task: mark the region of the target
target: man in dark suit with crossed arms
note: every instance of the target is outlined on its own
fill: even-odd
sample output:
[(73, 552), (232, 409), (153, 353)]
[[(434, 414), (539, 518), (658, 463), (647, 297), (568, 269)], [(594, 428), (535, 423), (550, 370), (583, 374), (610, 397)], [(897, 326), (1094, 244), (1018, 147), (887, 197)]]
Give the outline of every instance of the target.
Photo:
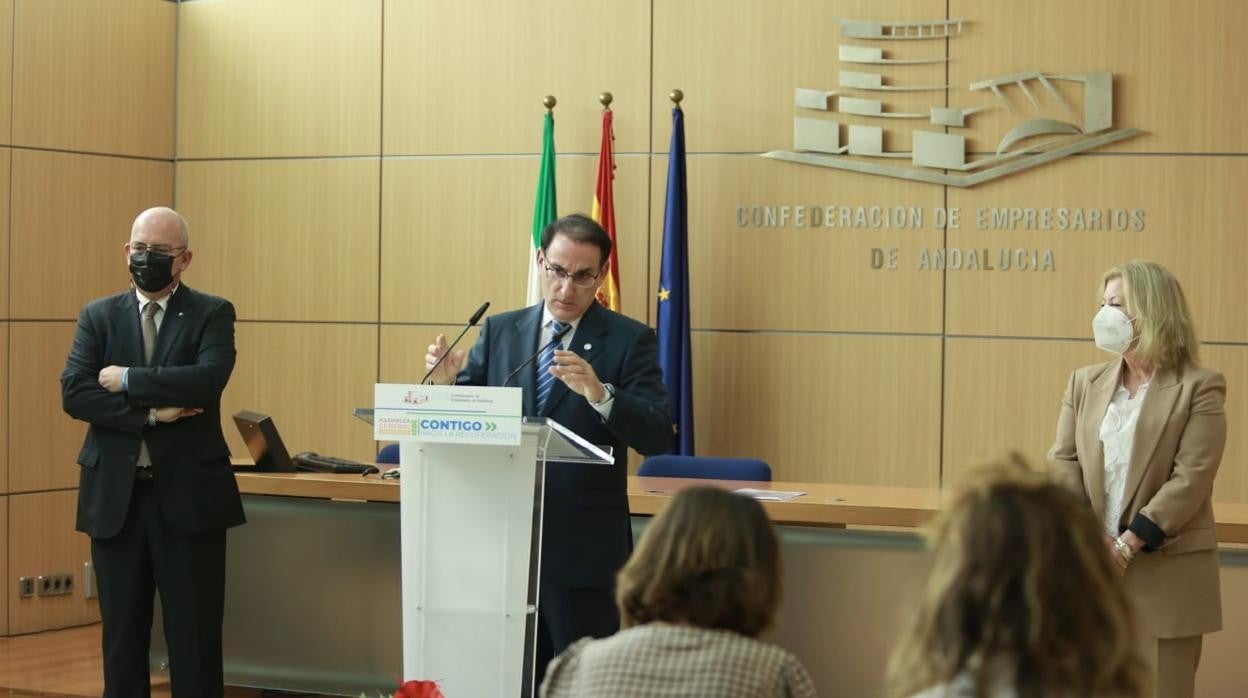
[(227, 300), (197, 292), (180, 283), (180, 275), (190, 264), (189, 233), (185, 220), (170, 208), (148, 208), (136, 218), (125, 251), (133, 285), (130, 291), (92, 301), (83, 309), (61, 382), (64, 411), (90, 425), (78, 461), (81, 466), (76, 528), (90, 535), (102, 614), (105, 697), (149, 696), (149, 651), (154, 591), (159, 589), (169, 653), (172, 694), (177, 698), (219, 697), (223, 694), (222, 629), (224, 599), (225, 529), (245, 522), (241, 502), (221, 427), (219, 402), (235, 363), (234, 309)]
[[(613, 594), (614, 576), (633, 549), (626, 490), (628, 447), (645, 454), (664, 453), (670, 446), (673, 432), (653, 329), (601, 306), (594, 297), (606, 273), (612, 241), (598, 223), (582, 215), (570, 215), (550, 223), (543, 233), (536, 260), (543, 271), (544, 303), (488, 318), (471, 352), (455, 351), (439, 366), (433, 382), (501, 386), (518, 366), (541, 348), (535, 367), (521, 370), (509, 384), (523, 388), (524, 415), (552, 418), (591, 442), (614, 448), (615, 465), (599, 466), (553, 462), (547, 464), (543, 518), (538, 647), (534, 676), (540, 682), (549, 659), (583, 636), (605, 637), (619, 629)], [(448, 350), (441, 334), (426, 355), (426, 371)], [(551, 342), (564, 323), (573, 325), (560, 342)]]

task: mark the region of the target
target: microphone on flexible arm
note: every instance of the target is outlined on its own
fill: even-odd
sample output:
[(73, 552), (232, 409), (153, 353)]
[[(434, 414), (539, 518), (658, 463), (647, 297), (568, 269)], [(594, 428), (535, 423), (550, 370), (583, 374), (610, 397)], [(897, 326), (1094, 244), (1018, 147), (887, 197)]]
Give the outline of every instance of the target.
[(438, 367), (451, 353), (454, 348), (470, 328), (476, 325), (490, 305), (490, 301), (485, 301), (470, 318), (467, 323), (453, 342), (421, 379), (420, 384), (426, 384), (432, 374)]
[(573, 327), (571, 323), (565, 323), (562, 329), (555, 333), (549, 342), (545, 344), (509, 373), (501, 386), (504, 387), (517, 375), (520, 370), (537, 359), (544, 349), (553, 344), (560, 342), (564, 336), (570, 332)]

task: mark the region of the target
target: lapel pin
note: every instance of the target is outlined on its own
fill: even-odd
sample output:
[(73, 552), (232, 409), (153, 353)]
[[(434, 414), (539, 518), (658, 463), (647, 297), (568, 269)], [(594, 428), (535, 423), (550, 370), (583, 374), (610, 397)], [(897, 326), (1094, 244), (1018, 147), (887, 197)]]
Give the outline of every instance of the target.
[(588, 351), (592, 349), (592, 345), (591, 343), (587, 343), (583, 345), (583, 350)]

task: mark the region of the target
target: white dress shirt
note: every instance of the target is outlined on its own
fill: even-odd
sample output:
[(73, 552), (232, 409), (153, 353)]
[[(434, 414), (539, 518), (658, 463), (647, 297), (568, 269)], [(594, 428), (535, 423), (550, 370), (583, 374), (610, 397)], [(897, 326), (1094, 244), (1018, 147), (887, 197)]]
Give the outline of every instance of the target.
[(1131, 456), (1136, 428), (1139, 419), (1140, 409), (1148, 389), (1148, 383), (1139, 387), (1135, 396), (1131, 398), (1126, 388), (1120, 385), (1114, 395), (1100, 426), (1099, 435), (1103, 445), (1104, 461), (1104, 528), (1110, 537), (1117, 537), (1120, 533), (1119, 524), (1125, 505), (1127, 471)]
[[(543, 348), (550, 342), (554, 334), (552, 323), (556, 318), (552, 315), (548, 307), (543, 305), (542, 327), (539, 333), (538, 349)], [(613, 396), (609, 392), (606, 398), (600, 404), (588, 403), (601, 415), (604, 420), (609, 419), (614, 403)], [(562, 337), (560, 350), (568, 350), (582, 318), (579, 317), (569, 323), (573, 327)]]
[[(143, 313), (148, 303), (154, 302), (161, 308), (155, 314), (153, 320), (156, 326), (157, 332), (160, 330), (167, 307), (172, 296), (178, 289), (179, 285), (175, 285), (172, 290), (161, 298), (154, 301), (150, 300), (145, 296), (136, 288), (134, 291), (138, 300), (138, 305), (140, 320), (142, 324)], [(121, 380), (121, 386), (123, 391), (128, 390), (128, 373), (131, 368), (127, 367), (123, 369)]]

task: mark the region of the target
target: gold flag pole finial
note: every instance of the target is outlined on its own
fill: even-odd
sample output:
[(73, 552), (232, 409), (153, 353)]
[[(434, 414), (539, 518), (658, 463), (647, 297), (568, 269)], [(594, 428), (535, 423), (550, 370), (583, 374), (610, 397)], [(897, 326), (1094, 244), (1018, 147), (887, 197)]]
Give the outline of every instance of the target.
[(613, 101), (613, 95), (609, 92), (604, 92), (599, 95), (598, 100), (603, 106), (603, 108), (609, 110), (610, 106)]
[(674, 89), (669, 93), (669, 97), (674, 104), (676, 109), (681, 109), (680, 104), (684, 97), (683, 92), (679, 89)]
[(543, 98), (542, 102), (548, 112), (553, 110), (557, 103), (556, 97), (552, 95), (548, 95)]

